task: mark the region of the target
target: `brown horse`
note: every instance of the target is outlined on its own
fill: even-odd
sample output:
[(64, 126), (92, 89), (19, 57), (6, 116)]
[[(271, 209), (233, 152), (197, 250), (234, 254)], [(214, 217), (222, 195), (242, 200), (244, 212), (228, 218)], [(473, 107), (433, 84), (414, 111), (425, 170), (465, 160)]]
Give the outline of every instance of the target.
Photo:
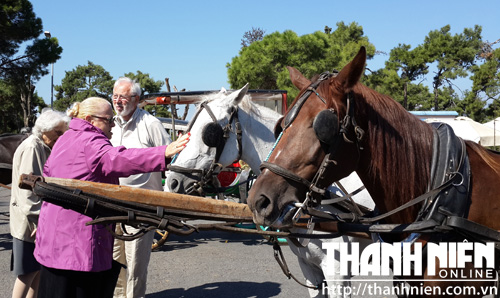
[(6, 185), (12, 183), (12, 166), (13, 158), (15, 151), (21, 142), (29, 136), (29, 134), (2, 134), (0, 137), (0, 183)]
[[(360, 83), (366, 60), (366, 52), (363, 47), (353, 60), (335, 76), (328, 75), (319, 80), (308, 80), (297, 70), (289, 68), (291, 80), (301, 91), (281, 123), (283, 131), (266, 163), (262, 166), (264, 170), (255, 182), (249, 194), (248, 203), (253, 212), (255, 223), (285, 227), (291, 224), (295, 209), (290, 213), (291, 206), (297, 206), (311, 189), (328, 185), (356, 171), (382, 214), (395, 209), (432, 189), (431, 184), (433, 154), (434, 130), (431, 126), (404, 110), (402, 106), (389, 97), (378, 93)], [(500, 155), (485, 149), (474, 143), (466, 141), (465, 146), (470, 165), (469, 191), (466, 195), (467, 204), (464, 213), (467, 219), (495, 230), (500, 230)], [(384, 224), (410, 224), (417, 219), (424, 203), (418, 203), (384, 218)], [(463, 286), (468, 283), (454, 282), (445, 283), (428, 279), (424, 270), (424, 286)], [(398, 234), (388, 238), (392, 241), (402, 241), (407, 234)], [(493, 282), (473, 282), (475, 289)], [(435, 240), (426, 234), (419, 241), (431, 240), (438, 242), (446, 238)], [(465, 239), (458, 237), (458, 241)]]

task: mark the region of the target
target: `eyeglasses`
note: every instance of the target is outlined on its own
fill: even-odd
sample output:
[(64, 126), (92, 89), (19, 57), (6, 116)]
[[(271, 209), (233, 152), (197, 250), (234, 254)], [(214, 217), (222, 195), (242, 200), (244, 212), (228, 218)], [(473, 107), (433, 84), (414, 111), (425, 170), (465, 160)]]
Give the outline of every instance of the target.
[(110, 124), (114, 123), (114, 121), (115, 117), (112, 117), (108, 118), (99, 116), (91, 115), (91, 117), (97, 118), (102, 120), (105, 121), (106, 121)]
[(117, 94), (113, 94), (112, 97), (112, 99), (116, 101), (117, 100), (121, 99), (126, 101), (130, 101), (132, 97), (134, 97), (137, 95), (132, 95), (128, 96)]

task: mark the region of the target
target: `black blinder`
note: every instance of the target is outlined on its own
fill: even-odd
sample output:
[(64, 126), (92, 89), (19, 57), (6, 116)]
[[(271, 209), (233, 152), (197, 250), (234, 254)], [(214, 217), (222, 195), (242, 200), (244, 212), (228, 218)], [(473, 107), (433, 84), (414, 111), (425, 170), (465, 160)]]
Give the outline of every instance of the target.
[(224, 134), (223, 129), (218, 123), (212, 122), (213, 123), (209, 123), (203, 128), (202, 133), (202, 139), (205, 144), (209, 147), (217, 147), (223, 143), (224, 138)]
[(326, 144), (331, 145), (335, 142), (338, 137), (339, 133), (339, 128), (338, 117), (336, 113), (333, 109), (327, 109), (319, 112), (313, 121), (313, 128), (315, 132), (318, 139), (322, 142)]

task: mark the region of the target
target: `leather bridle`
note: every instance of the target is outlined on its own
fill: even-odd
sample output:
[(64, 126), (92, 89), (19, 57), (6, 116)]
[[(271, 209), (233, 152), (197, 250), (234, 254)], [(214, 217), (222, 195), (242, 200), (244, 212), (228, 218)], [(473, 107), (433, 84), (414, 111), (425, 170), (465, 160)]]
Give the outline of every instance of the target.
[[(334, 160), (334, 156), (341, 142), (341, 139), (334, 144), (328, 146), (327, 152), (319, 168), (311, 181), (304, 178), (279, 165), (267, 161), (267, 158), (260, 166), (261, 170), (267, 169), (273, 173), (287, 180), (299, 183), (307, 188), (306, 198), (302, 204), (296, 204), (299, 208), (295, 214), (293, 220), (297, 221), (301, 211), (305, 210), (310, 207), (315, 207), (321, 204), (322, 197), (331, 198), (332, 196), (325, 186), (321, 186), (320, 183), (329, 167), (338, 163)], [(365, 133), (356, 122), (353, 115), (354, 103), (351, 92), (347, 96), (347, 112), (340, 124), (338, 133), (338, 137), (342, 136), (344, 141), (350, 143), (356, 143), (358, 151), (358, 163), (360, 156), (360, 152), (363, 148), (359, 145)], [(311, 84), (297, 101), (297, 111), (290, 111), (295, 113), (292, 117), (291, 121), (287, 121), (273, 148), (273, 151), (283, 134), (297, 116), (305, 101), (314, 93), (326, 104), (326, 101), (320, 96), (316, 90), (320, 83), (336, 75), (326, 72), (319, 76), (317, 80)], [(354, 141), (350, 140), (347, 135), (350, 126), (353, 127), (356, 137)], [(267, 157), (271, 156), (272, 150)]]

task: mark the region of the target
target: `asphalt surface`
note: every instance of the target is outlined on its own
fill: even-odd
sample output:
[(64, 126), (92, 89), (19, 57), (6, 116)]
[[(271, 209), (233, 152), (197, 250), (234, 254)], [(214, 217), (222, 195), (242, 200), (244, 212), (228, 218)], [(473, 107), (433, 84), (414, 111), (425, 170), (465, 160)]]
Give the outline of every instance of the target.
[[(303, 298), (309, 297), (307, 289), (285, 276), (274, 258), (274, 252), (271, 244), (261, 236), (255, 235), (217, 231), (204, 231), (186, 236), (171, 235), (163, 246), (152, 252), (148, 270), (147, 290), (146, 298), (266, 298), (270, 297)], [(0, 186), (0, 298), (11, 297), (15, 277), (10, 270), (12, 239), (9, 229), (9, 213), (10, 191)], [(354, 278), (352, 284), (352, 297), (362, 297), (395, 298), (396, 296), (387, 293), (367, 294), (366, 287), (375, 284), (361, 278)], [(285, 244), (282, 249), (290, 271), (298, 278), (302, 278), (297, 258)], [(390, 286), (393, 282), (375, 282), (380, 286)]]
[[(169, 236), (168, 240), (164, 246), (152, 253), (149, 265), (146, 297), (150, 298), (169, 297), (190, 297), (194, 298), (227, 297), (235, 298), (258, 297), (309, 297), (306, 289), (284, 275), (274, 258), (272, 246), (263, 237), (245, 234), (238, 234), (216, 231), (204, 231), (190, 236)], [(0, 186), (0, 298), (11, 297), (15, 277), (10, 270), (10, 263), (12, 244), (12, 239), (9, 230), (9, 211), (10, 191)], [(296, 258), (291, 252), (288, 247), (284, 246), (283, 251), (291, 272), (300, 277), (301, 273)]]

